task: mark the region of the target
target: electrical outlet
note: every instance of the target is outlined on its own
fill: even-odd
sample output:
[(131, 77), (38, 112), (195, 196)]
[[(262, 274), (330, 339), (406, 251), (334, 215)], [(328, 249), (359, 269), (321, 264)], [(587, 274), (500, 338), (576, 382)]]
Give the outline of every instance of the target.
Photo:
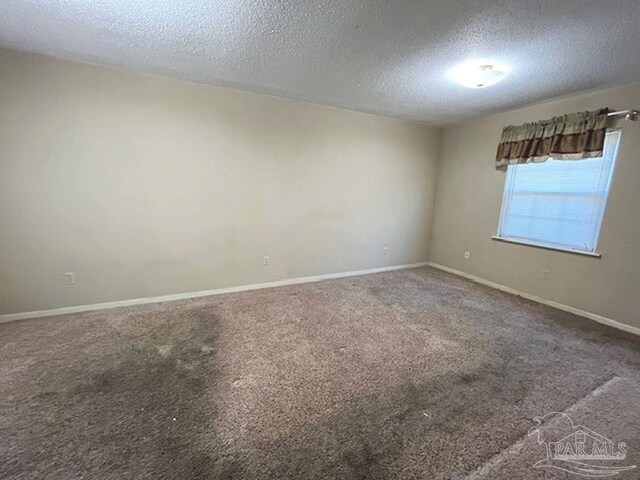
[(470, 253), (469, 251), (465, 251), (464, 256), (465, 259), (470, 259)]
[(76, 283), (75, 278), (75, 273), (73, 272), (66, 272), (64, 273), (65, 281), (65, 285), (73, 285)]
[(383, 255), (385, 255), (385, 257), (388, 253), (388, 248), (389, 247), (385, 246), (383, 248)]
[(542, 278), (544, 279), (548, 279), (550, 276), (550, 270), (548, 269), (544, 269), (542, 272)]
[(264, 256), (263, 259), (263, 264), (264, 266), (268, 266), (269, 264), (269, 258), (268, 256)]

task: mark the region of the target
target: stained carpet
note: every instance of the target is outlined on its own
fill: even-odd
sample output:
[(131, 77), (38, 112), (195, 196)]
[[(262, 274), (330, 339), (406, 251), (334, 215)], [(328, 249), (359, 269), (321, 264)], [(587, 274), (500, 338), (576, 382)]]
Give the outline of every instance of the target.
[[(627, 443), (625, 465), (640, 465), (640, 338), (429, 268), (423, 268), (189, 300), (0, 324), (0, 479), (100, 479), (354, 479), (577, 478), (561, 470), (531, 467), (545, 456), (545, 446), (528, 435), (535, 418), (562, 411), (611, 440)], [(615, 478), (640, 478), (638, 469), (619, 473)]]

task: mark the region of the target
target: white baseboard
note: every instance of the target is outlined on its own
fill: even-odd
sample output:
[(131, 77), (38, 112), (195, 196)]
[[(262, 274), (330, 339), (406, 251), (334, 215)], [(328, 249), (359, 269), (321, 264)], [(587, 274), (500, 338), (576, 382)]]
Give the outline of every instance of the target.
[(517, 295), (530, 300), (562, 310), (612, 327), (621, 330), (634, 334), (640, 335), (640, 328), (631, 326), (600, 315), (596, 314), (550, 300), (509, 287), (489, 281), (480, 277), (432, 262), (428, 262), (428, 266), (450, 273), (466, 278), (473, 281), (508, 293)]
[(26, 319), (92, 311), (114, 308), (187, 299), (238, 292), (291, 285), (315, 282), (326, 280), (384, 272), (414, 268), (427, 266), (429, 262), (399, 265), (362, 270), (301, 277), (258, 284), (246, 285), (208, 290), (126, 300), (43, 310), (0, 315), (0, 323)]

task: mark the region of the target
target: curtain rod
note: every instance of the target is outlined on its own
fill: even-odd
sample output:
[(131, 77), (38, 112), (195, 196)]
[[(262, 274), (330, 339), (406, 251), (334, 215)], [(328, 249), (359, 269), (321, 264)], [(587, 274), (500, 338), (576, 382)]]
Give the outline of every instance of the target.
[(625, 116), (626, 121), (627, 120), (635, 121), (639, 118), (640, 113), (638, 110), (632, 109), (628, 109), (630, 110), (622, 110), (608, 113), (608, 116)]

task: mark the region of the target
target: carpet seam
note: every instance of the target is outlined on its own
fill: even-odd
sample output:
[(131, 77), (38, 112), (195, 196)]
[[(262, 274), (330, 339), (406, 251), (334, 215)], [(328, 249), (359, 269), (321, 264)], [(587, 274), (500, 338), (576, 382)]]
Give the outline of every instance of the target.
[[(486, 474), (490, 473), (506, 458), (514, 453), (519, 453), (525, 445), (528, 436), (528, 432), (523, 434), (518, 440), (506, 448), (502, 450), (490, 458), (465, 478), (465, 480), (474, 480), (479, 478), (483, 478)], [(595, 398), (606, 392), (613, 386), (619, 383), (623, 378), (615, 374), (614, 376), (571, 404), (561, 412), (554, 412), (555, 414), (547, 419), (543, 425), (545, 425), (556, 419), (559, 415), (573, 413), (588, 400)]]

